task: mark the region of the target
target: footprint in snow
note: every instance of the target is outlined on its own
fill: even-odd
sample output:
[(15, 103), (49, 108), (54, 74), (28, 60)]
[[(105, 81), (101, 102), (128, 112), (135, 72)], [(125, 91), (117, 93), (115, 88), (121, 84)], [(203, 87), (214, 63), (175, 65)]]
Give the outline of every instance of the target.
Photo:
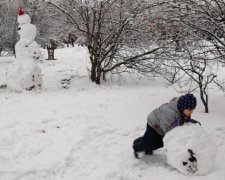
[(64, 78), (66, 79), (62, 79), (60, 82), (62, 86), (62, 88), (67, 89), (68, 89), (71, 81), (71, 78)]

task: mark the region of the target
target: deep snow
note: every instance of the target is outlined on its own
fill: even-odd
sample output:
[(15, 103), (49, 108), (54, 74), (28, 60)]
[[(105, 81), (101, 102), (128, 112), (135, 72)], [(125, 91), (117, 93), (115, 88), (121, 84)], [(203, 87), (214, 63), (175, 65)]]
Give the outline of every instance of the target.
[[(85, 48), (74, 46), (76, 48), (56, 49), (56, 61), (49, 61), (43, 60), (38, 64), (42, 69), (44, 88), (41, 93), (33, 92), (13, 93), (6, 89), (0, 89), (0, 180), (7, 180), (129, 180), (189, 180), (222, 180), (225, 176), (225, 109), (224, 95), (215, 89), (210, 89), (210, 114), (203, 113), (204, 109), (197, 94), (198, 100), (198, 105), (192, 117), (201, 122), (204, 129), (214, 141), (218, 150), (216, 158), (215, 167), (212, 172), (205, 176), (185, 176), (167, 164), (165, 152), (163, 148), (154, 152), (153, 156), (137, 159), (133, 158), (132, 141), (143, 134), (145, 130), (147, 114), (156, 107), (168, 101), (173, 97), (180, 95), (171, 87), (166, 87), (161, 79), (151, 79), (126, 76), (126, 80), (115, 79), (98, 86), (91, 83), (88, 77), (88, 56)], [(14, 59), (13, 57), (0, 57), (0, 85), (5, 84), (5, 72)], [(47, 58), (45, 50), (43, 57)]]

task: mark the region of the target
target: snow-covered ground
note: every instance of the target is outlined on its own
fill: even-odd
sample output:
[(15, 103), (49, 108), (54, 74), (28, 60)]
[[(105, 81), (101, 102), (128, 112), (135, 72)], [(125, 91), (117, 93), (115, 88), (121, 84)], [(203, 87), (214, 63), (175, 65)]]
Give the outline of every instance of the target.
[[(175, 169), (166, 164), (166, 156), (163, 148), (155, 151), (154, 155), (140, 159), (133, 158), (132, 141), (143, 134), (145, 130), (147, 114), (154, 108), (168, 101), (173, 97), (180, 95), (171, 87), (165, 87), (161, 79), (152, 80), (129, 77), (122, 81), (115, 78), (114, 81), (106, 82), (99, 86), (91, 82), (88, 77), (88, 57), (86, 49), (78, 46), (74, 48), (56, 49), (56, 61), (48, 61), (44, 60), (39, 64), (43, 72), (44, 89), (41, 93), (33, 92), (14, 93), (4, 89), (0, 89), (0, 180), (149, 180), (223, 180), (225, 176), (225, 98), (223, 94), (215, 89), (210, 89), (210, 114), (203, 113), (204, 109), (197, 94), (198, 100), (198, 105), (192, 117), (201, 122), (204, 129), (213, 138), (218, 150), (215, 167), (212, 172), (205, 176), (186, 176), (180, 173)], [(5, 84), (5, 74), (8, 66), (15, 59), (12, 57), (0, 57), (0, 85)]]

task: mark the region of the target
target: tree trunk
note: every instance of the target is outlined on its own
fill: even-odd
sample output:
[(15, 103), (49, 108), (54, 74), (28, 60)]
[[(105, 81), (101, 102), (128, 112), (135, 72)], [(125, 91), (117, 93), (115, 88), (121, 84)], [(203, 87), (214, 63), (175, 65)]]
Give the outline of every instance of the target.
[(14, 45), (13, 52), (13, 53), (16, 59), (16, 52), (15, 47)]
[[(208, 102), (208, 94), (207, 96), (206, 92), (204, 92), (201, 88), (200, 90), (200, 94), (201, 100), (204, 105), (205, 109), (205, 113), (209, 113)], [(205, 94), (205, 98), (204, 96)]]
[(106, 80), (106, 72), (104, 71), (103, 70), (102, 75), (103, 73), (102, 78), (105, 82)]
[(96, 84), (100, 84), (101, 80), (102, 73), (101, 64), (99, 62), (98, 58), (96, 58), (92, 56), (90, 56), (91, 64), (91, 75), (90, 77), (93, 83), (94, 81)]
[(101, 80), (101, 73), (102, 75), (101, 66), (100, 68), (98, 64), (97, 70), (96, 79), (96, 84), (100, 84)]
[(96, 67), (97, 67), (96, 63), (92, 62), (91, 65), (91, 75), (90, 77), (93, 83), (94, 82), (96, 81)]
[(209, 113), (208, 104), (208, 102), (205, 106), (205, 113)]

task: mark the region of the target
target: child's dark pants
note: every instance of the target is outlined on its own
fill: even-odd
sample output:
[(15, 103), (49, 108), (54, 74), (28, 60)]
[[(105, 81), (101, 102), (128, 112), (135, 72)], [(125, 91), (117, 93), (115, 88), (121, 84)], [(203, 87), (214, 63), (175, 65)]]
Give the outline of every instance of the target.
[(163, 136), (159, 135), (154, 129), (147, 124), (146, 132), (145, 133), (143, 137), (140, 137), (134, 140), (133, 144), (133, 148), (135, 152), (139, 152), (143, 151), (148, 152), (152, 152), (152, 151), (160, 148), (163, 147)]

